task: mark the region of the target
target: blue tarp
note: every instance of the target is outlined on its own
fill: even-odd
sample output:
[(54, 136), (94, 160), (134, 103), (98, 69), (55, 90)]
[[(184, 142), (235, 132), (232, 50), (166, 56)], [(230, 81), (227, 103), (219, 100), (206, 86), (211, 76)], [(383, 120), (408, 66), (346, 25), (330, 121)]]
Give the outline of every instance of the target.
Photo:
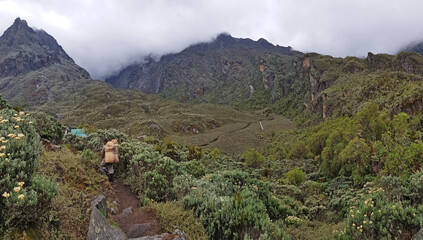
[(72, 135), (76, 135), (82, 137), (86, 137), (88, 136), (84, 133), (84, 129), (71, 129), (71, 133)]

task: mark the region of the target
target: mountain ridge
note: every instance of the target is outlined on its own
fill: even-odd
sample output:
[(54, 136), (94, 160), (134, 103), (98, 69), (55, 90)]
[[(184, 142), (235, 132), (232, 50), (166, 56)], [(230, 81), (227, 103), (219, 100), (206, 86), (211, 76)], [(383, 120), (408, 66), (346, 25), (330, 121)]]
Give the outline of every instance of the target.
[[(143, 63), (136, 63), (124, 69), (116, 76), (106, 79), (108, 83), (119, 88), (137, 90), (146, 93), (155, 93), (167, 98), (183, 102), (224, 104), (233, 105), (240, 109), (256, 110), (263, 109), (295, 118), (310, 119), (322, 119), (334, 115), (351, 115), (358, 111), (366, 101), (379, 101), (382, 108), (394, 113), (405, 110), (410, 114), (421, 108), (420, 93), (401, 103), (398, 98), (389, 101), (381, 96), (388, 92), (376, 92), (366, 96), (368, 90), (361, 87), (368, 85), (369, 89), (378, 88), (378, 78), (403, 78), (402, 73), (416, 75), (404, 77), (406, 79), (421, 78), (423, 71), (423, 57), (409, 52), (402, 52), (397, 55), (377, 54), (369, 53), (366, 58), (349, 57), (339, 58), (313, 53), (302, 53), (294, 50), (290, 47), (275, 46), (263, 39), (255, 40), (234, 38), (227, 34), (220, 34), (212, 42), (195, 44), (178, 53), (165, 55), (158, 60), (149, 59)], [(353, 95), (355, 100), (352, 105), (347, 102)], [(361, 98), (357, 98), (357, 92), (361, 92)], [(408, 83), (399, 82), (406, 88)], [(417, 104), (413, 108), (409, 104)]]

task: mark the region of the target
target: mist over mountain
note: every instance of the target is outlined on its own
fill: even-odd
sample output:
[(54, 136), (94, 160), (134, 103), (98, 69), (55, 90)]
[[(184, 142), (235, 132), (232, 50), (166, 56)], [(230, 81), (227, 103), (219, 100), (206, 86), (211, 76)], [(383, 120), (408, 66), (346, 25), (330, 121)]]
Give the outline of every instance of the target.
[[(212, 90), (228, 81), (236, 81), (241, 84), (240, 78), (241, 76), (247, 79), (253, 77), (260, 64), (261, 58), (267, 54), (271, 54), (275, 56), (282, 56), (303, 55), (299, 52), (293, 51), (291, 47), (285, 47), (275, 46), (264, 39), (259, 39), (257, 42), (250, 39), (244, 39), (234, 38), (228, 34), (220, 34), (212, 42), (201, 43), (193, 45), (185, 49), (180, 53), (165, 55), (157, 59), (151, 58), (146, 58), (143, 63), (134, 64), (122, 70), (118, 75), (106, 79), (107, 82), (119, 88), (140, 90), (147, 93), (160, 93), (164, 91), (179, 90), (175, 89), (180, 87), (177, 83), (188, 81), (185, 88), (194, 85), (201, 96), (206, 91)], [(249, 84), (245, 85), (238, 85), (239, 89), (249, 89)], [(189, 93), (183, 97), (189, 99), (193, 97)], [(231, 72), (231, 68), (237, 69)], [(211, 84), (213, 81), (216, 85)]]
[(260, 3), (252, 0), (237, 0), (229, 2), (224, 0), (173, 1), (159, 0), (153, 2), (144, 0), (126, 2), (111, 0), (104, 4), (98, 4), (93, 1), (78, 0), (67, 2), (19, 0), (21, 1), (0, 1), (0, 30), (6, 29), (17, 16), (26, 19), (31, 25), (45, 30), (56, 38), (76, 63), (86, 69), (94, 79), (105, 79), (127, 66), (151, 54), (162, 55), (179, 52), (191, 45), (201, 42), (210, 41), (220, 33), (227, 32), (238, 38), (249, 38), (255, 40), (263, 38), (275, 45), (290, 46), (301, 52), (314, 52), (337, 57), (356, 56), (365, 58), (368, 52), (393, 54), (411, 42), (421, 39), (423, 35), (423, 30), (417, 26), (423, 24), (423, 18), (420, 13), (421, 3), (415, 0), (405, 0), (401, 2), (377, 0), (371, 1), (339, 1), (325, 0), (321, 1), (305, 0), (300, 2), (292, 0), (281, 1), (271, 0)]
[(421, 42), (416, 42), (408, 45), (407, 47), (403, 48), (402, 47), (402, 51), (405, 51), (414, 52), (418, 54), (423, 55), (423, 41), (419, 41)]

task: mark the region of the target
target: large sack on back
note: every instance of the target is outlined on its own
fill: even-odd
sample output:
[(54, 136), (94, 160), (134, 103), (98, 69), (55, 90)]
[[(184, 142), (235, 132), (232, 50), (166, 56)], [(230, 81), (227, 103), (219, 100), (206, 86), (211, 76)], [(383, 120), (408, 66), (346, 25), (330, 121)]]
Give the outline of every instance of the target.
[(116, 139), (113, 139), (112, 142), (114, 145), (114, 163), (118, 163), (119, 162), (118, 153), (118, 143)]
[(114, 163), (115, 161), (115, 153), (114, 155), (115, 149), (114, 151), (115, 146), (114, 146), (113, 142), (110, 141), (106, 143), (105, 154), (105, 162), (108, 163)]

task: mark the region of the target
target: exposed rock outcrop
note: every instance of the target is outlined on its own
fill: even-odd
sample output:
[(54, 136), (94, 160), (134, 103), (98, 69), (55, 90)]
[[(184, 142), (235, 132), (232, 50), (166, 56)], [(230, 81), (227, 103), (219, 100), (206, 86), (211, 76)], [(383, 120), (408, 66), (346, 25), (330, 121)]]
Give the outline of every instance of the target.
[(92, 200), (91, 204), (91, 208), (90, 223), (88, 232), (86, 240), (123, 240), (127, 239), (125, 235), (121, 230), (111, 226), (107, 220), (107, 202), (105, 196), (99, 195)]

